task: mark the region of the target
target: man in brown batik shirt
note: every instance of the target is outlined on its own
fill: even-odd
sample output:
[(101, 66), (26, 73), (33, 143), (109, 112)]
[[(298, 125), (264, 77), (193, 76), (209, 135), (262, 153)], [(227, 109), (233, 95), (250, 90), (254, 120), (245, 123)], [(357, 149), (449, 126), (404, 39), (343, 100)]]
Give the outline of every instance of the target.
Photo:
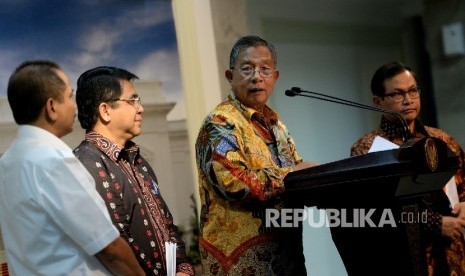
[[(420, 111), (420, 88), (414, 73), (410, 68), (398, 62), (391, 62), (380, 67), (375, 73), (371, 82), (371, 88), (374, 104), (381, 108), (397, 112), (405, 118), (413, 138), (436, 137), (446, 142), (451, 151), (459, 157), (459, 168), (454, 176), (456, 183), (460, 202), (451, 209), (447, 207), (449, 203), (444, 193), (439, 194), (442, 200), (434, 202), (429, 210), (427, 221), (423, 226), (431, 238), (427, 243), (427, 262), (429, 275), (465, 275), (465, 245), (462, 230), (465, 225), (465, 172), (465, 157), (464, 152), (457, 140), (442, 130), (424, 125), (417, 118)], [(376, 136), (384, 138), (398, 145), (402, 145), (404, 139), (402, 127), (397, 119), (382, 115), (380, 127), (360, 138), (351, 148), (351, 156), (366, 154), (370, 148)]]
[(193, 267), (187, 262), (184, 244), (179, 235), (171, 214), (159, 191), (155, 173), (147, 162), (140, 154), (140, 149), (131, 139), (141, 134), (142, 115), (144, 110), (140, 98), (136, 93), (132, 81), (138, 77), (124, 69), (103, 66), (86, 71), (79, 77), (77, 85), (76, 98), (78, 109), (78, 117), (82, 127), (86, 130), (85, 140), (76, 148), (74, 152), (95, 179), (97, 190), (105, 201), (111, 217), (122, 237), (127, 240), (134, 252), (141, 266), (148, 275), (167, 275), (167, 270), (165, 256), (165, 242), (169, 241), (177, 244), (176, 257), (176, 276), (194, 275)]

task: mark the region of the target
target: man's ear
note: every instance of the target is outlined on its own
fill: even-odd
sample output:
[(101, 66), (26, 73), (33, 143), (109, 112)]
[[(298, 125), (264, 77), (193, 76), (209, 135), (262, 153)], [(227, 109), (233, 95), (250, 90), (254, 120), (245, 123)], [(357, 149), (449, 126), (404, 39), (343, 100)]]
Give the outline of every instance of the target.
[(102, 121), (104, 123), (109, 123), (111, 120), (111, 108), (109, 104), (105, 102), (103, 102), (98, 106), (99, 117)]
[(233, 73), (232, 69), (229, 69), (225, 71), (225, 76), (228, 81), (231, 84), (232, 83)]
[(373, 104), (378, 107), (381, 107), (381, 101), (382, 101), (381, 97), (374, 95), (372, 99), (373, 100)]
[(278, 80), (280, 73), (280, 71), (279, 70), (275, 70), (274, 72), (275, 76), (275, 80)]
[(56, 100), (52, 98), (48, 98), (45, 104), (45, 114), (47, 121), (54, 122), (56, 121), (58, 117), (57, 108), (57, 100)]

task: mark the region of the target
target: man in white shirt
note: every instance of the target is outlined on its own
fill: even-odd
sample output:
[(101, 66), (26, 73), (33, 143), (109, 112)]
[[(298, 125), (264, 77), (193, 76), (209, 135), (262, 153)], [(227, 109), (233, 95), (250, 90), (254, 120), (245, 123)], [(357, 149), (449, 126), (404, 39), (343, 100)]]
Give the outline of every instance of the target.
[(94, 180), (83, 166), (75, 157), (70, 148), (59, 138), (71, 132), (76, 114), (76, 106), (73, 99), (73, 91), (65, 74), (55, 63), (48, 61), (29, 61), (20, 65), (10, 77), (8, 85), (8, 100), (18, 127), (18, 134), (11, 146), (0, 159), (0, 224), (10, 272), (15, 275), (144, 275), (130, 248), (113, 225), (102, 199), (96, 191)]

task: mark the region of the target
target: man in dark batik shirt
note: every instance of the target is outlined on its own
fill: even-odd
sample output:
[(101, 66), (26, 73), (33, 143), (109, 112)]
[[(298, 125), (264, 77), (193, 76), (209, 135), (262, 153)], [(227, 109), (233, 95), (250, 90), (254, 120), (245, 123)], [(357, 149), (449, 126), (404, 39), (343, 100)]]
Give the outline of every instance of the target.
[(194, 275), (193, 266), (186, 262), (185, 246), (179, 235), (171, 214), (159, 191), (157, 180), (154, 172), (148, 163), (140, 154), (140, 148), (130, 140), (141, 133), (142, 114), (144, 109), (131, 81), (138, 77), (123, 69), (112, 67), (98, 67), (82, 73), (77, 82), (76, 100), (78, 108), (78, 115), (81, 125), (86, 131), (85, 140), (73, 151), (95, 179), (96, 188), (105, 201), (111, 217), (122, 237), (128, 241), (142, 267), (148, 275), (166, 275), (165, 242), (169, 241), (177, 244), (176, 257), (176, 275)]
[[(433, 137), (443, 140), (454, 154), (458, 156), (459, 167), (454, 176), (460, 202), (449, 208), (449, 203), (445, 194), (440, 191), (438, 199), (428, 204), (427, 220), (423, 227), (429, 235), (426, 252), (426, 260), (428, 267), (428, 275), (432, 276), (455, 275), (453, 276), (465, 275), (465, 246), (463, 232), (465, 221), (465, 154), (458, 141), (444, 131), (439, 129), (423, 125), (418, 118), (420, 110), (420, 88), (414, 72), (408, 67), (398, 62), (391, 62), (380, 67), (372, 77), (371, 86), (373, 97), (373, 103), (378, 107), (397, 112), (403, 116), (408, 125), (410, 133), (414, 138)], [(376, 135), (386, 139), (400, 146), (406, 138), (403, 130), (398, 120), (389, 116), (383, 116), (379, 127), (357, 140), (351, 148), (351, 156), (366, 154), (372, 145)]]

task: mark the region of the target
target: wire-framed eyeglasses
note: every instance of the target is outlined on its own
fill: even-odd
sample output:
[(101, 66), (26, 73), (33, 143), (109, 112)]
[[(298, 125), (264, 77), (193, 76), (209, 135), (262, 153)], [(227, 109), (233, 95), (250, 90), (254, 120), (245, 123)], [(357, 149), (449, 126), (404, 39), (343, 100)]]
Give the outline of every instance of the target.
[(244, 77), (246, 78), (253, 77), (253, 75), (257, 72), (264, 78), (268, 78), (272, 76), (276, 70), (276, 69), (271, 68), (267, 67), (256, 67), (248, 66), (244, 66), (240, 68), (232, 68), (230, 69), (236, 70)]
[(140, 96), (136, 96), (138, 97), (135, 97), (127, 99), (119, 98), (120, 99), (115, 99), (112, 101), (123, 101), (133, 106), (137, 109), (141, 107), (142, 103), (141, 101), (141, 97)]
[(418, 87), (414, 87), (406, 91), (400, 90), (394, 92), (388, 93), (387, 93), (382, 97), (383, 99), (386, 97), (392, 98), (394, 101), (395, 102), (402, 102), (405, 98), (408, 93), (409, 98), (411, 99), (415, 99), (419, 98), (421, 91), (422, 90)]

